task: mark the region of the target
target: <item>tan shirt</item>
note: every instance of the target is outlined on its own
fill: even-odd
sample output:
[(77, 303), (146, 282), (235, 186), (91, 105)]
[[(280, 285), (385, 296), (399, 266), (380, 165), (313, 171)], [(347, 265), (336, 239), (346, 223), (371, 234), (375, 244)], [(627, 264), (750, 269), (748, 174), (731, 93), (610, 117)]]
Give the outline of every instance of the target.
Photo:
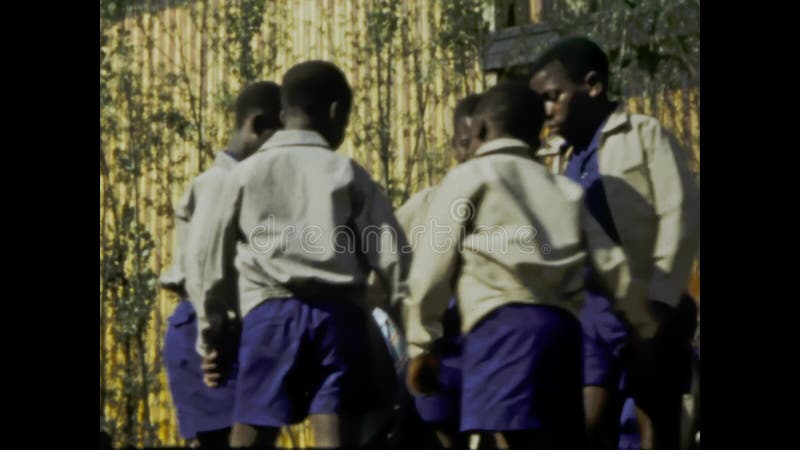
[[(432, 195), (435, 191), (435, 187), (428, 187), (412, 195), (405, 203), (395, 210), (395, 215), (407, 238), (407, 247), (404, 251), (409, 254), (410, 259), (413, 259), (413, 250), (419, 243), (421, 229), (420, 225), (424, 225), (426, 221), (428, 208)], [(391, 302), (384, 287), (379, 281), (374, 271), (368, 279), (367, 304), (370, 308), (378, 307), (384, 310), (393, 310), (397, 305)], [(414, 234), (410, 234), (413, 228)], [(393, 300), (400, 300), (398, 297)]]
[[(202, 274), (198, 265), (199, 252), (205, 248), (203, 237), (200, 235), (204, 222), (208, 222), (213, 214), (217, 200), (227, 174), (237, 161), (225, 152), (219, 152), (213, 165), (194, 179), (176, 207), (175, 212), (175, 238), (173, 254), (173, 262), (171, 268), (161, 276), (160, 281), (162, 288), (171, 290), (181, 296), (199, 299), (199, 281)], [(190, 290), (194, 292), (194, 296), (190, 294)], [(195, 309), (198, 305), (194, 303)]]
[(407, 242), (395, 218), (389, 201), (364, 169), (349, 158), (334, 152), (322, 136), (315, 132), (303, 130), (282, 130), (271, 137), (258, 152), (236, 166), (228, 178), (219, 201), (218, 219), (210, 234), (203, 280), (203, 307), (198, 311), (200, 331), (208, 327), (206, 313), (219, 311), (224, 305), (224, 299), (231, 296), (238, 297), (242, 317), (265, 299), (292, 296), (307, 298), (318, 297), (338, 301), (348, 299), (362, 303), (369, 271), (375, 270), (393, 298), (401, 298), (409, 263), (400, 250)]
[[(601, 132), (598, 157), (599, 168), (610, 211), (626, 254), (630, 262), (632, 275), (637, 283), (648, 285), (648, 298), (676, 306), (688, 283), (693, 261), (699, 250), (699, 188), (689, 168), (687, 152), (683, 151), (674, 138), (653, 117), (617, 111), (610, 115)], [(537, 157), (550, 164), (551, 171), (563, 173), (570, 154), (558, 155), (557, 145), (552, 145), (538, 150)]]
[[(530, 158), (530, 150), (524, 142), (514, 139), (504, 138), (487, 142), (476, 151), (475, 157), (451, 170), (431, 195), (420, 237), (410, 237), (411, 243), (417, 242), (408, 281), (410, 293), (404, 304), (404, 321), (411, 357), (421, 354), (442, 334), (440, 318), (451, 295), (457, 297), (462, 318), (462, 330), (465, 334), (485, 315), (497, 308), (510, 303), (545, 304), (560, 307), (577, 315), (583, 300), (583, 271), (587, 255), (583, 229), (593, 227), (593, 234), (604, 233), (598, 223), (588, 224), (580, 186), (564, 177), (551, 175), (545, 167)], [(606, 236), (605, 241), (596, 239), (587, 247), (595, 249), (593, 258), (604, 264), (611, 288), (624, 298), (628, 298), (627, 268), (622, 253), (608, 244), (611, 240)], [(408, 236), (415, 236), (413, 228), (408, 230)]]

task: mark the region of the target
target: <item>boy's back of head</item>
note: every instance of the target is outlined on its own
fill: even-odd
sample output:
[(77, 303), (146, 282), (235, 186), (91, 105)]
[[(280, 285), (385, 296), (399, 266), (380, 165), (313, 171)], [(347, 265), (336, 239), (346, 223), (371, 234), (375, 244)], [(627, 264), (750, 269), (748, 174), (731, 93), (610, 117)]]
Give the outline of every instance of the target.
[(460, 163), (466, 161), (469, 157), (471, 133), (471, 127), (473, 123), (472, 117), (476, 107), (481, 98), (481, 94), (470, 94), (459, 100), (453, 114), (453, 126), (454, 134), (452, 143), (455, 153), (456, 160)]
[(473, 113), (475, 124), (473, 128), (473, 147), (477, 147), (484, 142), (501, 137), (512, 137), (523, 141), (535, 150), (539, 145), (539, 136), (544, 120), (544, 104), (542, 98), (532, 90), (525, 83), (517, 82), (504, 82), (493, 87), (483, 94)]
[(314, 130), (322, 134), (333, 148), (337, 148), (342, 143), (352, 103), (352, 92), (345, 76), (337, 66), (329, 62), (314, 60), (298, 64), (289, 69), (284, 76), (281, 91), (281, 102), (286, 128)]
[(236, 158), (240, 160), (247, 157), (253, 153), (281, 127), (280, 114), (281, 109), (280, 102), (280, 88), (276, 83), (269, 81), (260, 81), (247, 86), (237, 97), (235, 104), (235, 122), (236, 132), (229, 149)]
[(258, 120), (260, 127), (267, 127), (280, 128), (280, 86), (273, 82), (269, 81), (259, 81), (248, 86), (237, 96), (235, 104), (235, 126), (237, 130), (243, 126), (248, 116), (255, 113), (263, 116)]

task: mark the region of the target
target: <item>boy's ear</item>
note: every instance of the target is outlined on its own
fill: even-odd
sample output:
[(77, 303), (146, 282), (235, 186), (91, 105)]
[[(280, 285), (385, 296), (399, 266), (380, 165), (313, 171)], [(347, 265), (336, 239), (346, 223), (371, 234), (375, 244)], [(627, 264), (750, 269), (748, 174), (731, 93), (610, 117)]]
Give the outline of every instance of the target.
[(339, 112), (339, 105), (338, 101), (334, 101), (330, 104), (329, 111), (329, 117), (332, 122), (336, 119), (337, 115)]

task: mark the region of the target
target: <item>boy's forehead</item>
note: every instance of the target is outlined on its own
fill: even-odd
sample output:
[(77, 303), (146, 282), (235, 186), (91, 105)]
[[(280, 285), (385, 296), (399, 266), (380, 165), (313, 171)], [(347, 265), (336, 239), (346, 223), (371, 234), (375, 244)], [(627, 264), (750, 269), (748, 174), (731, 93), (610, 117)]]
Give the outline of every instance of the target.
[(559, 60), (554, 60), (549, 63), (534, 73), (531, 79), (531, 83), (532, 87), (547, 88), (569, 82), (569, 78), (563, 65)]
[(472, 125), (473, 119), (471, 115), (465, 115), (458, 117), (456, 121), (456, 127), (468, 127)]
[(455, 121), (454, 130), (453, 130), (455, 134), (467, 134), (469, 133), (473, 123), (473, 117), (469, 115), (463, 115), (458, 117), (457, 117)]

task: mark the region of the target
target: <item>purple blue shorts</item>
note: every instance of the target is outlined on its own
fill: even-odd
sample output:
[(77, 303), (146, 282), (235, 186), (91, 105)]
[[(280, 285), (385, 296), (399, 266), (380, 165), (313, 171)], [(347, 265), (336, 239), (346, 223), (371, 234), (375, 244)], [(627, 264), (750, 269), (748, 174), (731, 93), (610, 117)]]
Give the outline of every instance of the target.
[(237, 422), (259, 426), (282, 426), (302, 421), (309, 414), (360, 412), (364, 401), (368, 359), (367, 316), (360, 308), (345, 301), (338, 300), (310, 302), (294, 298), (274, 298), (266, 300), (252, 310), (244, 317), (239, 355), (234, 418)]
[(223, 429), (231, 426), (234, 406), (235, 390), (235, 369), (230, 380), (216, 388), (208, 388), (202, 381), (201, 359), (195, 348), (197, 333), (197, 325), (195, 312), (190, 302), (182, 299), (168, 320), (163, 354), (171, 393), (177, 413), (180, 434), (185, 439), (195, 438), (197, 433)]
[(480, 321), (464, 338), (462, 364), (461, 431), (510, 431), (537, 430), (553, 435), (557, 440), (574, 439), (576, 443), (583, 443), (584, 427), (582, 368), (582, 336), (580, 324), (577, 319), (565, 310), (551, 306), (524, 304), (509, 304), (496, 309)]

